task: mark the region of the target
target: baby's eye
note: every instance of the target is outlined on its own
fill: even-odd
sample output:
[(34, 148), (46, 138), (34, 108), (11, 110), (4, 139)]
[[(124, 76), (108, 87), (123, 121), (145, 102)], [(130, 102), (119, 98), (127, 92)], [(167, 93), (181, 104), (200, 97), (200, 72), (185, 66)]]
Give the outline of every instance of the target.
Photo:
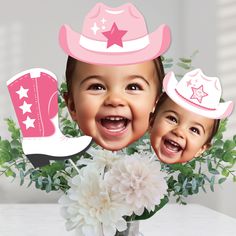
[(178, 122), (176, 117), (170, 115), (166, 117), (169, 121), (176, 123)]
[(105, 87), (101, 84), (97, 83), (95, 84), (91, 84), (88, 88), (88, 90), (105, 90)]
[(141, 86), (140, 85), (136, 83), (131, 83), (133, 84), (129, 84), (126, 88), (128, 90), (143, 90)]
[(195, 127), (191, 127), (190, 130), (195, 133), (199, 135), (200, 135), (200, 130), (199, 129)]

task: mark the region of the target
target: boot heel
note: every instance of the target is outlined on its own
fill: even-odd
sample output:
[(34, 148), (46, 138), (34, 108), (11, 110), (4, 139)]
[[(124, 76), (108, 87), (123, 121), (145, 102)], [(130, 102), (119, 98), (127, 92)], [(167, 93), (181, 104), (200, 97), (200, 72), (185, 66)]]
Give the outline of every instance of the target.
[(25, 156), (27, 156), (27, 157), (34, 167), (34, 168), (41, 167), (45, 166), (50, 164), (49, 160), (50, 160), (47, 155), (39, 154), (30, 154)]

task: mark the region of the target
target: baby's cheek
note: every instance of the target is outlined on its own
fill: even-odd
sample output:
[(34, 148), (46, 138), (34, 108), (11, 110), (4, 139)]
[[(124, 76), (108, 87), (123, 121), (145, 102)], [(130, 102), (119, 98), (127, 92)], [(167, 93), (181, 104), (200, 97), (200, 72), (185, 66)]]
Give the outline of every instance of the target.
[(144, 133), (148, 131), (149, 127), (149, 116), (148, 114), (150, 113), (146, 114), (143, 113), (139, 118), (136, 124), (136, 127), (139, 132), (144, 134)]
[(83, 132), (87, 134), (88, 130), (88, 128), (90, 125), (91, 120), (93, 116), (93, 115), (90, 110), (91, 109), (82, 106), (78, 106), (76, 110), (76, 118), (75, 122), (77, 123), (79, 127)]
[(160, 146), (160, 138), (158, 138), (156, 134), (152, 132), (150, 136), (150, 139), (151, 145), (155, 152), (157, 154), (159, 150)]
[(90, 119), (84, 119), (82, 116), (81, 119), (78, 120), (78, 125), (79, 127), (85, 135), (92, 136), (94, 136), (95, 129), (93, 124), (94, 122)]
[(97, 104), (95, 104), (87, 98), (85, 97), (81, 97), (77, 100), (76, 109), (77, 113), (79, 117), (83, 117), (83, 119), (84, 119), (94, 116), (94, 106)]

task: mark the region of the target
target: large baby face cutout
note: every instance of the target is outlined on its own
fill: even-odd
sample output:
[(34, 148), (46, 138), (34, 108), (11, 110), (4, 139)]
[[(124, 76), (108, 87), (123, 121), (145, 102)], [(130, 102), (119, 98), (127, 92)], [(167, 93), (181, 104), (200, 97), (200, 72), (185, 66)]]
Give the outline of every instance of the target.
[(154, 59), (158, 57), (168, 49), (170, 44), (170, 30), (168, 26), (164, 24), (153, 32), (149, 34), (142, 14), (137, 10), (135, 6), (129, 3), (116, 8), (112, 8), (107, 6), (102, 3), (98, 3), (85, 17), (83, 28), (81, 33), (74, 32), (67, 24), (62, 26), (59, 33), (59, 41), (62, 48), (69, 57), (67, 65), (67, 71), (73, 70), (67, 78), (67, 83), (72, 85), (69, 92), (68, 106), (72, 117), (77, 123), (82, 131), (87, 135), (92, 136), (96, 143), (106, 149), (114, 151), (122, 149), (143, 136), (148, 128), (149, 115), (155, 104), (161, 85), (157, 70), (160, 66), (155, 67)]

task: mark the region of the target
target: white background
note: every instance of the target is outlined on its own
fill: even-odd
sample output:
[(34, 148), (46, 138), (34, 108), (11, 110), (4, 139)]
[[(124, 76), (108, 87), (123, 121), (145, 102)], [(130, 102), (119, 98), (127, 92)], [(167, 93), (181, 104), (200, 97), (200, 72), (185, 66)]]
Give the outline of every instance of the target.
[[(15, 118), (12, 105), (5, 85), (7, 80), (17, 73), (30, 68), (37, 67), (45, 68), (55, 73), (59, 79), (63, 81), (66, 60), (66, 56), (59, 46), (58, 41), (58, 30), (62, 24), (67, 23), (75, 30), (80, 32), (85, 14), (99, 1), (91, 0), (85, 1), (73, 0), (67, 1), (45, 0), (37, 1), (33, 0), (9, 1), (0, 0), (0, 95), (0, 136), (7, 138), (8, 134), (3, 118), (11, 117)], [(188, 57), (197, 49), (199, 53), (194, 60), (193, 65), (202, 69), (206, 75), (220, 77), (223, 88), (223, 96), (225, 100), (232, 100), (236, 103), (236, 82), (235, 78), (236, 72), (236, 0), (167, 0), (163, 1), (157, 0), (133, 0), (132, 2), (144, 15), (150, 32), (154, 31), (160, 24), (165, 23), (169, 25), (172, 31), (172, 43), (170, 49), (166, 55), (173, 58)], [(58, 197), (59, 193), (46, 194), (33, 188), (20, 187), (17, 178), (12, 184), (8, 178), (0, 176), (0, 202), (16, 203), (21, 202), (56, 202)], [(234, 217), (236, 217), (236, 206), (235, 202), (236, 192), (236, 185), (230, 180), (221, 186), (216, 186), (215, 193), (201, 194), (188, 198), (188, 202), (199, 203)], [(236, 111), (229, 119), (228, 131), (224, 137), (229, 138), (236, 133)], [(121, 0), (103, 0), (105, 4), (112, 6), (119, 6), (126, 2)]]

